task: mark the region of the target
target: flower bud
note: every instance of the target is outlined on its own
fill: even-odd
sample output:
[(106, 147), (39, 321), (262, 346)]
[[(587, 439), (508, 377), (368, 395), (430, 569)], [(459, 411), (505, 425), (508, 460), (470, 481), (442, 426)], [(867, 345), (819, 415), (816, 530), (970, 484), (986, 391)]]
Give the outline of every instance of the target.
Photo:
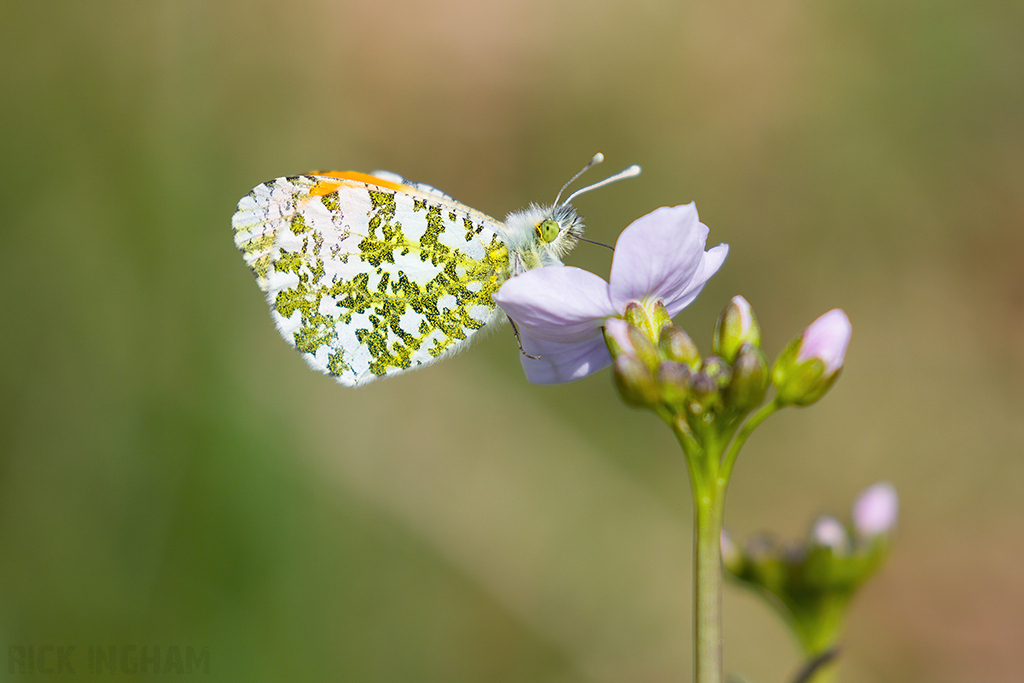
[(714, 332), (712, 352), (721, 357), (729, 364), (733, 364), (742, 346), (748, 343), (756, 347), (760, 346), (760, 330), (749, 303), (741, 296), (735, 296), (717, 320)]
[(852, 331), (852, 327), (846, 314), (840, 309), (832, 309), (812, 323), (804, 332), (796, 363), (802, 363), (812, 359), (819, 359), (824, 365), (824, 377), (829, 378), (842, 368)]
[(661, 329), (658, 342), (659, 350), (663, 356), (669, 360), (685, 364), (691, 369), (699, 367), (701, 359), (699, 350), (687, 333), (681, 329), (669, 324)]
[(624, 320), (617, 318), (610, 318), (605, 321), (603, 330), (606, 344), (613, 358), (623, 354), (631, 356), (635, 356), (636, 354), (627, 330), (629, 326)]
[(661, 398), (667, 403), (674, 406), (678, 406), (684, 404), (690, 393), (690, 384), (691, 372), (687, 365), (673, 361), (664, 361), (659, 365), (657, 377), (661, 390)]
[(728, 386), (732, 376), (732, 369), (720, 358), (716, 356), (708, 356), (703, 362), (699, 371), (692, 374), (689, 383), (691, 400), (688, 406), (690, 412), (696, 415), (721, 411), (722, 405), (722, 391)]
[(810, 405), (822, 397), (833, 384), (842, 368), (852, 329), (846, 314), (841, 309), (834, 309), (815, 320), (802, 334), (785, 348), (775, 363), (772, 374), (772, 380), (781, 403), (802, 406)]
[(752, 538), (741, 552), (739, 560), (733, 557), (727, 562), (727, 548), (735, 548), (723, 537), (720, 541), (723, 553), (723, 567), (742, 583), (750, 587), (789, 616), (788, 621), (808, 657), (815, 657), (835, 647), (841, 634), (844, 618), (852, 597), (870, 576), (877, 571), (886, 557), (888, 546), (883, 535), (879, 542), (857, 543), (853, 541), (890, 530), (896, 518), (896, 495), (890, 483), (875, 484), (860, 495), (853, 508), (853, 527), (858, 538), (851, 538), (850, 527), (830, 515), (816, 518), (807, 542), (794, 545), (780, 545), (763, 536)]
[(747, 411), (759, 405), (763, 400), (769, 383), (767, 361), (760, 349), (749, 343), (745, 343), (741, 348), (734, 362), (732, 372), (732, 379), (726, 391), (726, 397), (729, 407), (742, 412)]
[(851, 544), (849, 536), (844, 526), (836, 518), (829, 516), (822, 516), (816, 519), (811, 532), (811, 544), (829, 548), (837, 555), (848, 555), (851, 549)]
[(639, 359), (650, 368), (656, 368), (659, 361), (658, 351), (652, 341), (645, 336), (641, 330), (624, 320), (616, 318), (610, 318), (605, 321), (604, 330), (605, 341), (613, 358), (623, 355)]
[(743, 578), (777, 595), (786, 581), (786, 564), (785, 557), (788, 551), (779, 545), (771, 536), (761, 533), (749, 538), (743, 550)]
[(726, 388), (729, 384), (732, 378), (732, 369), (719, 357), (712, 355), (704, 359), (701, 368), (701, 373), (709, 377), (712, 381), (716, 390), (721, 390)]
[(732, 574), (739, 574), (742, 568), (744, 560), (743, 554), (732, 540), (730, 534), (723, 528), (720, 534), (720, 548), (723, 567)]
[(623, 354), (615, 358), (613, 364), (613, 376), (615, 384), (623, 401), (628, 405), (635, 407), (652, 407), (660, 403), (660, 393), (658, 383), (647, 365), (636, 357)]
[(895, 525), (898, 514), (898, 498), (895, 488), (887, 482), (881, 482), (870, 487), (863, 492), (855, 502), (852, 511), (852, 516), (854, 528), (858, 535), (864, 538), (868, 538), (879, 535), (889, 533)]

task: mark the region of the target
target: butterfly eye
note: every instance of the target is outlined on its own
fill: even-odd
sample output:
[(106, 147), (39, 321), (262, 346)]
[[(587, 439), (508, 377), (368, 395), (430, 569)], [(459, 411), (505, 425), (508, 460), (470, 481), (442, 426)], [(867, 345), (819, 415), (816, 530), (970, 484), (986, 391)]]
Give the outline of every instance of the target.
[(537, 226), (538, 233), (542, 241), (548, 243), (553, 242), (559, 233), (559, 224), (554, 220), (549, 218), (540, 222)]

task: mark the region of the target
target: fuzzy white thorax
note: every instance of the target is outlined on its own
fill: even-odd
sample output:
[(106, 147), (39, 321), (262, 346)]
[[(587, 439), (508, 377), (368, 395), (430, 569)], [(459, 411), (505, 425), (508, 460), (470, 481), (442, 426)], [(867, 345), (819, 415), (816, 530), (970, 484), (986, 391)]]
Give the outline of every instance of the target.
[[(516, 275), (531, 269), (545, 266), (562, 265), (561, 258), (575, 246), (583, 232), (583, 221), (572, 206), (564, 203), (556, 206), (543, 206), (532, 204), (528, 208), (508, 214), (503, 226), (505, 242), (510, 252), (512, 274)], [(546, 242), (539, 236), (538, 227), (543, 221), (549, 219), (554, 220), (559, 226), (558, 234), (552, 242)]]

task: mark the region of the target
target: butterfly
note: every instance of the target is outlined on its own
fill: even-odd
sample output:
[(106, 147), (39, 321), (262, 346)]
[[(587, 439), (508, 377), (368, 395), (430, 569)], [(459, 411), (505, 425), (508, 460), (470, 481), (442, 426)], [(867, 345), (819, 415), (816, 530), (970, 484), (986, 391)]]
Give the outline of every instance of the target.
[(583, 223), (570, 201), (583, 193), (641, 172), (637, 165), (560, 199), (564, 190), (584, 172), (604, 159), (599, 153), (561, 189), (552, 206), (532, 205), (499, 221), (426, 184), (409, 181), (391, 172), (319, 172), (272, 180), (258, 185), (240, 200), (232, 220), (235, 242), (266, 296), (275, 323), (282, 336), (300, 352), (311, 367), (332, 376), (346, 386), (355, 386), (430, 364), (466, 348), (475, 333), (506, 318), (492, 297), (506, 280), (530, 269), (563, 264), (561, 258), (582, 239)]

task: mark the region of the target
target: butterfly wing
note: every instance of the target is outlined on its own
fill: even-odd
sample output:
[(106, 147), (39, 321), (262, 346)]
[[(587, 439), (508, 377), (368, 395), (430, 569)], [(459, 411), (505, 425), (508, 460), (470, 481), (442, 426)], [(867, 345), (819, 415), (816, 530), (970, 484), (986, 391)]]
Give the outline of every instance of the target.
[(358, 173), (332, 173), (281, 178), (259, 185), (241, 199), (232, 221), (236, 243), (267, 297), (278, 329), (314, 369), (331, 375), (349, 387), (431, 363), (464, 348), (472, 335), (484, 326), (502, 317), (491, 296), (510, 275), (508, 250), (500, 236), (501, 224), (437, 192), (429, 193), (416, 186)]
[(405, 186), (407, 190), (410, 188), (414, 191), (426, 195), (441, 199), (454, 204), (460, 204), (454, 198), (440, 190), (428, 184), (409, 180), (395, 173), (384, 170), (376, 170), (372, 174), (375, 178)]

